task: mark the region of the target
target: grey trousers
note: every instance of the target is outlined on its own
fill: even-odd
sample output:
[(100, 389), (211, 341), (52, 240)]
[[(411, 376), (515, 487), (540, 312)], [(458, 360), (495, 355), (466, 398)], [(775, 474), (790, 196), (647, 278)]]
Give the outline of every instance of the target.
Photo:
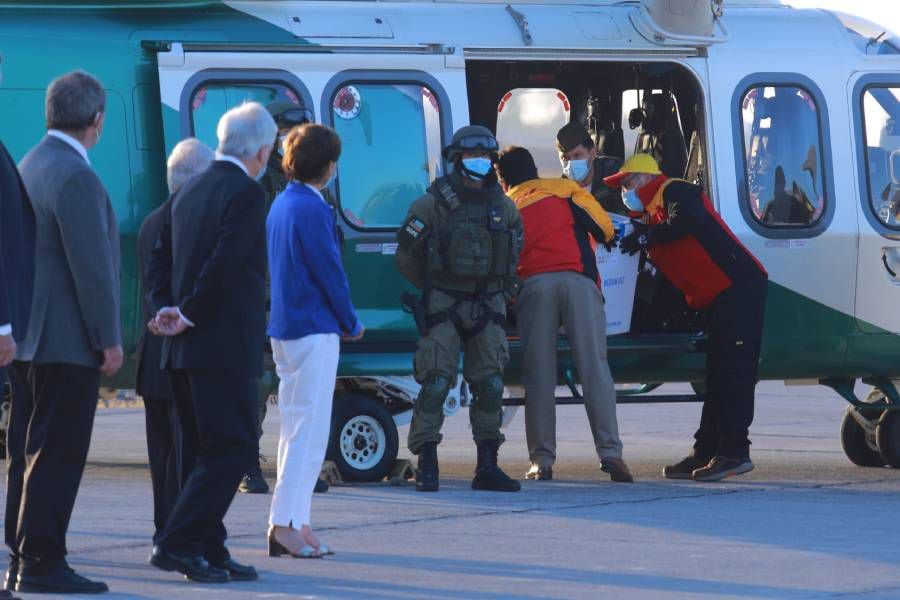
[(606, 322), (602, 295), (597, 285), (584, 275), (570, 271), (533, 275), (527, 279), (515, 303), (518, 328), (523, 344), (522, 378), (525, 389), (526, 438), (531, 462), (542, 467), (552, 466), (556, 458), (556, 437), (555, 390), (557, 383), (557, 341), (560, 324), (564, 328), (572, 350), (584, 398), (584, 403), (598, 458), (621, 458), (622, 448), (617, 426), (615, 388), (607, 360)]

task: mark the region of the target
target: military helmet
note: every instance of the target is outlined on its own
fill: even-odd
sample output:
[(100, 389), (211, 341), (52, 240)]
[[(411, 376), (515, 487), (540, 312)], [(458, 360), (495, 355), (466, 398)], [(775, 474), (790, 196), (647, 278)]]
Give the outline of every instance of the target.
[(290, 101), (283, 100), (269, 103), (266, 108), (273, 118), (279, 130), (289, 128), (313, 121), (311, 111), (301, 105)]
[(499, 145), (496, 139), (490, 130), (484, 126), (476, 125), (469, 125), (461, 128), (455, 132), (449, 145), (444, 148), (442, 152), (443, 156), (447, 161), (454, 162), (457, 157), (465, 152), (482, 151), (492, 154), (498, 153)]

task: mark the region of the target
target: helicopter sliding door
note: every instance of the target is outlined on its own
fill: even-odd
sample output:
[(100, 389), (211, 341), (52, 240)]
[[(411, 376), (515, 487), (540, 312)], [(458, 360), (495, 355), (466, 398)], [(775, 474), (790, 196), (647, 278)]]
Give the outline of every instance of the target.
[[(762, 378), (801, 378), (844, 367), (848, 342), (856, 330), (853, 324), (857, 259), (858, 228), (856, 205), (848, 188), (845, 165), (852, 163), (843, 84), (833, 77), (833, 65), (819, 59), (833, 41), (810, 35), (811, 44), (823, 44), (821, 50), (798, 53), (776, 45), (723, 44), (710, 49), (709, 61), (717, 177), (715, 184), (721, 214), (741, 241), (762, 261), (769, 274), (761, 374)], [(732, 39), (759, 39), (759, 23), (749, 18), (730, 21)], [(767, 24), (784, 30), (772, 33), (772, 39), (792, 39), (799, 35), (789, 24)]]
[[(440, 151), (452, 134), (453, 123), (467, 123), (464, 69), (446, 68), (444, 56), (408, 48), (409, 54), (370, 52), (354, 49), (339, 53), (328, 50), (295, 52), (274, 49), (270, 52), (231, 50), (226, 46), (172, 44), (171, 51), (159, 53), (159, 76), (167, 152), (181, 139), (193, 135), (212, 146), (216, 145), (215, 127), (225, 110), (249, 100), (266, 104), (276, 101), (292, 102), (311, 119), (334, 128), (343, 141), (336, 179), (328, 188), (344, 238), (343, 256), (354, 303), (367, 330), (365, 344), (382, 343), (390, 351), (412, 345), (417, 336), (411, 317), (400, 310), (399, 295), (410, 287), (394, 266), (395, 234), (409, 206), (445, 168)], [(374, 363), (364, 368), (379, 369)]]
[(860, 207), (861, 234), (858, 269), (856, 316), (859, 327), (867, 334), (900, 334), (900, 255), (900, 76), (885, 73), (859, 76), (851, 85), (857, 137), (860, 171), (859, 177), (862, 200)]

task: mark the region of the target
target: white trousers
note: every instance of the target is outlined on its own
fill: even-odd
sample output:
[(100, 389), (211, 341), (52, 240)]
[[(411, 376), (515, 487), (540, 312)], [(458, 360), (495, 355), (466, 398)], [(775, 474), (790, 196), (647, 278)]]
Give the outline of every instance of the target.
[(269, 524), (298, 529), (310, 523), (312, 494), (323, 463), (330, 432), (332, 403), (339, 357), (339, 336), (335, 334), (314, 334), (293, 340), (271, 340), (277, 374), (280, 378), (278, 400), (281, 422), (277, 461), (277, 481), (274, 489)]

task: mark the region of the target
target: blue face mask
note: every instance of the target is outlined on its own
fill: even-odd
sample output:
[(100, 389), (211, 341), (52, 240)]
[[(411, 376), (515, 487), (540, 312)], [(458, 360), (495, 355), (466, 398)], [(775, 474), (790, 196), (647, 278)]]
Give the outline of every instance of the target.
[(581, 182), (586, 178), (590, 169), (589, 161), (586, 159), (575, 159), (563, 163), (563, 171), (566, 177), (576, 182)]
[(467, 175), (474, 179), (483, 179), (490, 171), (492, 167), (492, 163), (489, 158), (481, 157), (476, 157), (472, 158), (466, 158), (462, 159), (462, 163)]
[(622, 200), (624, 205), (632, 212), (644, 212), (644, 207), (642, 202), (635, 190), (625, 190), (623, 187), (622, 192)]

